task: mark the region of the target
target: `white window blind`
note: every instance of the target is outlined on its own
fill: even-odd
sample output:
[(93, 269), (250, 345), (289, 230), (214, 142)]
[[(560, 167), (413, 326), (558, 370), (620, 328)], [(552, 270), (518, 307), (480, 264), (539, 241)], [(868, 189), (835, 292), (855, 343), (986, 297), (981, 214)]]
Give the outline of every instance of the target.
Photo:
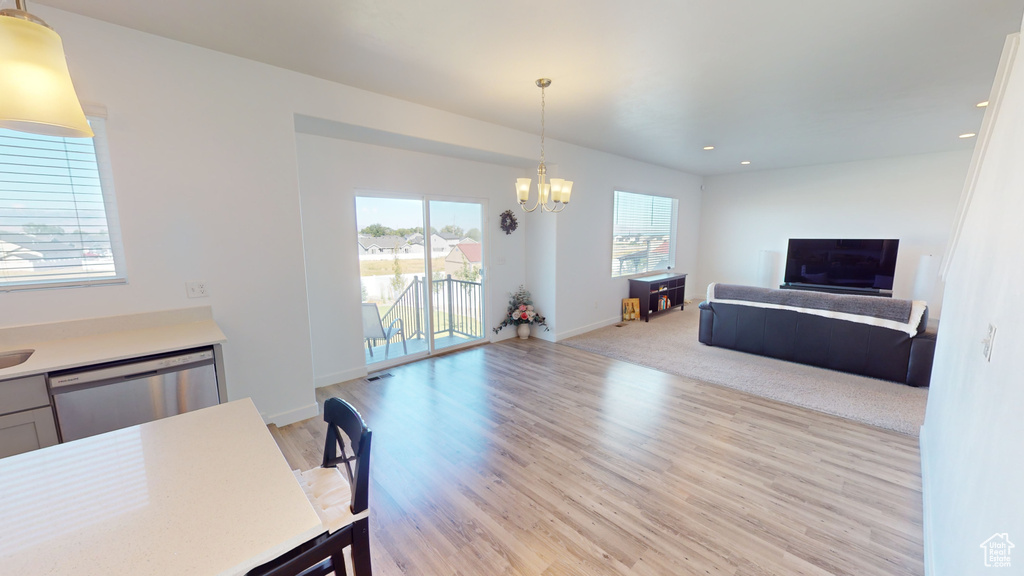
[(61, 138), (0, 129), (0, 290), (78, 285), (124, 281), (123, 262), (112, 183), (106, 152), (103, 119), (89, 117), (95, 138)]
[(612, 269), (612, 277), (631, 275), (666, 269), (675, 263), (675, 243), (678, 200), (673, 198), (617, 191), (614, 193)]

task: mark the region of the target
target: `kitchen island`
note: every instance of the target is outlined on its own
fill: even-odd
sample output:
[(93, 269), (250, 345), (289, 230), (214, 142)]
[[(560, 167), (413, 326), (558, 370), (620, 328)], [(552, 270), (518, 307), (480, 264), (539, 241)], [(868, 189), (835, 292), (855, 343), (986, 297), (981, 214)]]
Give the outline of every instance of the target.
[(70, 574), (106, 576), (130, 575), (240, 575), (323, 532), (322, 525), (250, 399), (244, 399), (14, 456), (0, 460), (0, 573), (20, 576)]

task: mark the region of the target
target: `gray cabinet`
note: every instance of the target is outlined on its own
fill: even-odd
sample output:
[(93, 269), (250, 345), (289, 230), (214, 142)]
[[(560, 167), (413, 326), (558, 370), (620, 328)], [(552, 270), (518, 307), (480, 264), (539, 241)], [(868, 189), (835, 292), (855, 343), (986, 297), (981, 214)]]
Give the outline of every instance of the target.
[(9, 456), (57, 444), (58, 438), (52, 410), (50, 406), (44, 375), (37, 375), (22, 378), (0, 381), (0, 458)]

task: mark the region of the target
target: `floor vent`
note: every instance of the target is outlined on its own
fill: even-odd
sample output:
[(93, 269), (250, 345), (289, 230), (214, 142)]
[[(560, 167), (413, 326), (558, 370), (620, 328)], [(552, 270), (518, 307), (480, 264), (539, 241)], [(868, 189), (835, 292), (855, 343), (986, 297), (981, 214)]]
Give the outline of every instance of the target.
[(367, 376), (366, 381), (370, 382), (393, 377), (393, 374), (389, 373), (385, 373), (381, 374), (376, 374), (372, 376)]
[(628, 325), (625, 323), (619, 323), (614, 325), (616, 326), (614, 327), (623, 327)]

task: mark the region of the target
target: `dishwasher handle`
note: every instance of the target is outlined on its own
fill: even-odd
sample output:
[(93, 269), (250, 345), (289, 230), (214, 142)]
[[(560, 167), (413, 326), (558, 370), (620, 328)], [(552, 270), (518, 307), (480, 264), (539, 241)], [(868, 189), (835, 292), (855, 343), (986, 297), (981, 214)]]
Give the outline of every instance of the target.
[(157, 375), (159, 372), (159, 370), (150, 370), (131, 374), (125, 375), (120, 378), (127, 380), (135, 379)]
[(131, 362), (114, 366), (97, 368), (51, 375), (49, 381), (52, 389), (114, 379), (129, 379), (156, 374), (160, 370), (182, 367), (188, 365), (213, 363), (213, 352), (211, 348), (172, 356)]

